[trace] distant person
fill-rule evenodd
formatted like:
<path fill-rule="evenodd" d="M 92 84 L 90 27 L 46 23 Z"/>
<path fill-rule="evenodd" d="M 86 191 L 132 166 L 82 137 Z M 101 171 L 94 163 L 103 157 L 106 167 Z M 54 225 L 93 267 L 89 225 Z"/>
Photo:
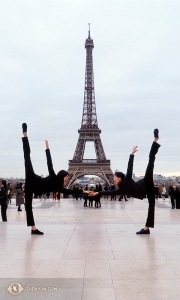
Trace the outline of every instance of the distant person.
<path fill-rule="evenodd" d="M 101 206 L 101 201 L 100 200 L 101 196 L 99 194 L 95 196 L 94 195 L 95 206 L 96 208 L 100 208 Z M 97 188 L 96 187 L 95 192 L 99 192 L 102 191 L 102 187 L 98 188 L 100 187 L 98 185 Z"/>
<path fill-rule="evenodd" d="M 7 185 L 6 180 L 2 180 L 1 182 L 0 180 L 0 198 L 1 212 L 2 220 L 3 222 L 7 222 L 7 214 L 8 202 Z"/>
<path fill-rule="evenodd" d="M 149 160 L 145 174 L 144 178 L 136 182 L 132 179 L 133 169 L 134 154 L 138 151 L 137 146 L 133 146 L 132 152 L 129 159 L 127 171 L 126 176 L 121 172 L 116 172 L 114 175 L 114 183 L 117 184 L 119 189 L 114 191 L 105 191 L 93 193 L 90 193 L 90 195 L 94 196 L 98 194 L 103 195 L 119 194 L 128 195 L 135 198 L 142 199 L 147 195 L 149 204 L 149 208 L 148 213 L 146 224 L 140 231 L 136 232 L 136 234 L 150 234 L 149 227 L 154 227 L 155 202 L 155 189 L 153 179 L 153 172 L 154 168 L 155 156 L 157 153 L 160 146 L 157 142 L 159 138 L 159 133 L 158 129 L 154 129 L 154 140 L 151 147 L 149 155 Z"/>
<path fill-rule="evenodd" d="M 46 193 L 46 198 L 49 199 L 50 195 L 50 193 Z"/>
<path fill-rule="evenodd" d="M 107 192 L 109 189 L 107 183 L 104 188 L 104 192 L 105 190 Z M 108 199 L 108 195 L 106 193 L 104 196 L 104 200 L 105 198 Z"/>
<path fill-rule="evenodd" d="M 176 187 L 171 185 L 170 184 L 169 190 L 169 194 L 171 201 L 172 209 L 176 208 L 175 207 L 175 203 L 174 201 L 175 199 Z"/>
<path fill-rule="evenodd" d="M 44 233 L 38 230 L 35 225 L 33 213 L 32 208 L 32 201 L 33 193 L 37 195 L 46 193 L 56 191 L 68 194 L 76 194 L 76 191 L 74 190 L 65 189 L 64 186 L 68 179 L 68 172 L 64 170 L 59 171 L 56 176 L 54 171 L 48 141 L 45 141 L 46 149 L 46 153 L 49 176 L 43 178 L 35 174 L 33 168 L 30 156 L 30 147 L 27 135 L 27 124 L 23 122 L 22 126 L 23 130 L 23 139 L 22 137 L 24 155 L 25 165 L 25 198 L 26 206 L 27 226 L 31 226 L 32 230 L 31 229 L 31 234 L 43 235 Z"/>
<path fill-rule="evenodd" d="M 12 195 L 12 188 L 10 184 L 9 182 L 7 186 L 8 202 L 11 203 Z"/>
<path fill-rule="evenodd" d="M 99 181 L 98 190 L 101 191 L 102 191 L 102 187 Z"/>
<path fill-rule="evenodd" d="M 176 209 L 180 209 L 180 192 L 179 187 L 176 186 L 175 193 L 174 198 L 175 196 L 176 204 Z"/>
<path fill-rule="evenodd" d="M 82 187 L 80 185 L 79 192 L 79 196 L 80 200 L 82 200 L 82 196 L 83 192 Z"/>
<path fill-rule="evenodd" d="M 158 185 L 155 185 L 155 198 L 158 199 L 160 192 Z"/>
<path fill-rule="evenodd" d="M 99 194 L 95 196 L 94 195 L 95 207 L 96 208 L 100 208 L 101 207 L 101 203 L 100 200 L 101 196 Z M 98 190 L 95 190 L 95 192 L 98 192 Z"/>
<path fill-rule="evenodd" d="M 22 183 L 21 183 L 17 184 L 17 185 L 15 189 L 16 191 L 16 206 L 18 206 L 17 212 L 18 211 L 22 211 L 21 206 L 23 203 L 24 205 L 24 192 L 22 187 Z"/>
<path fill-rule="evenodd" d="M 83 192 L 84 206 L 85 207 L 87 207 L 88 194 L 84 193 Z M 84 191 L 88 191 L 88 185 L 86 185 L 84 189 Z"/>
<path fill-rule="evenodd" d="M 116 189 L 114 183 L 112 183 L 110 187 L 110 190 L 113 191 Z M 116 195 L 113 195 L 112 193 L 111 197 L 111 201 L 114 200 L 116 200 Z"/>
<path fill-rule="evenodd" d="M 162 193 L 161 194 L 164 201 L 166 197 L 166 189 L 165 185 L 162 185 Z"/>
<path fill-rule="evenodd" d="M 79 187 L 77 185 L 75 188 L 76 193 L 75 196 L 76 200 L 78 200 L 79 196 Z"/>
<path fill-rule="evenodd" d="M 56 200 L 57 198 L 57 194 L 54 190 L 53 195 L 53 200 Z"/>

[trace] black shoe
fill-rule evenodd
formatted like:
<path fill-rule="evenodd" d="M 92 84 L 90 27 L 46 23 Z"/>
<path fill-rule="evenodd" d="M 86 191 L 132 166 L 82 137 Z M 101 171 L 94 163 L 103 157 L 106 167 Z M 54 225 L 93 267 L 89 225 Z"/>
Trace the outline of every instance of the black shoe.
<path fill-rule="evenodd" d="M 142 229 L 139 231 L 135 233 L 138 234 L 150 234 L 150 230 L 148 229 L 146 230 Z"/>
<path fill-rule="evenodd" d="M 37 229 L 35 230 L 31 230 L 31 234 L 43 235 L 44 233 L 40 231 Z"/>
<path fill-rule="evenodd" d="M 18 211 L 22 211 L 23 210 L 18 208 L 17 212 Z"/>
<path fill-rule="evenodd" d="M 159 131 L 156 127 L 156 129 L 154 129 L 154 138 L 159 138 Z"/>
<path fill-rule="evenodd" d="M 22 125 L 23 132 L 27 132 L 27 125 L 28 124 L 24 123 Z"/>

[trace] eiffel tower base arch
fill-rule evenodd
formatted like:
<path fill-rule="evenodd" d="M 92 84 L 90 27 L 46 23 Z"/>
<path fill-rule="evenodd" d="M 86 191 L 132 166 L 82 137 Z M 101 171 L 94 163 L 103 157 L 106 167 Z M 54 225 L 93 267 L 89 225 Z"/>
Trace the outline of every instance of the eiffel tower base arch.
<path fill-rule="evenodd" d="M 67 188 L 71 188 L 72 187 L 74 182 L 81 176 L 88 175 L 93 175 L 98 176 L 101 178 L 109 185 L 113 182 L 113 175 L 112 171 L 110 167 L 110 163 L 94 163 L 94 166 L 93 163 L 72 163 L 70 160 L 69 164 L 69 168 L 68 170 L 69 176 L 68 181 L 66 185 Z M 92 162 L 94 160 L 88 160 Z"/>

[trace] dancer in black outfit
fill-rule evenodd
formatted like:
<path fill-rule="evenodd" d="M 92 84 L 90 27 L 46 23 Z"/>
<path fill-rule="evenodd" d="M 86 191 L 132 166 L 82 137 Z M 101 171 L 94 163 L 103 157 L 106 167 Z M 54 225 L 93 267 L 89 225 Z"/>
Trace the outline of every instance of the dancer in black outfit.
<path fill-rule="evenodd" d="M 48 141 L 45 141 L 46 147 L 46 153 L 49 176 L 43 178 L 35 174 L 33 168 L 30 156 L 30 148 L 28 139 L 27 134 L 27 124 L 23 122 L 22 126 L 23 130 L 23 138 L 22 138 L 24 154 L 25 164 L 25 201 L 27 221 L 27 226 L 32 226 L 31 234 L 37 234 L 41 235 L 45 233 L 38 230 L 35 225 L 32 208 L 32 203 L 33 193 L 37 195 L 55 191 L 67 194 L 76 194 L 76 190 L 68 190 L 63 187 L 66 182 L 67 182 L 68 178 L 68 172 L 64 170 L 59 171 L 57 175 L 55 173 L 53 167 Z M 79 195 L 79 189 L 78 192 Z"/>
<path fill-rule="evenodd" d="M 153 179 L 153 173 L 155 157 L 157 153 L 160 146 L 157 142 L 159 138 L 159 133 L 158 129 L 154 129 L 154 141 L 151 147 L 149 156 L 149 160 L 144 178 L 136 183 L 132 178 L 133 168 L 134 154 L 138 151 L 136 146 L 133 147 L 132 152 L 129 159 L 126 177 L 122 172 L 116 172 L 114 175 L 114 183 L 118 185 L 119 189 L 114 191 L 109 191 L 105 192 L 105 191 L 100 192 L 99 191 L 99 195 L 109 195 L 113 194 L 115 195 L 119 194 L 128 195 L 136 198 L 143 199 L 147 194 L 149 205 L 148 214 L 146 224 L 144 228 L 137 232 L 137 234 L 150 234 L 149 226 L 150 227 L 154 228 L 154 224 L 155 202 L 155 189 Z M 98 194 L 98 193 L 89 193 L 93 196 Z"/>

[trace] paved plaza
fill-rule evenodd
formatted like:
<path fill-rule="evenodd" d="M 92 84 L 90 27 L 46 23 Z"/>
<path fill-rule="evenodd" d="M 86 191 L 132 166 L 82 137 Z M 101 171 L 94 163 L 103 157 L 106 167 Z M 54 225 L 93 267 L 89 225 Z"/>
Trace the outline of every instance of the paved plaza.
<path fill-rule="evenodd" d="M 136 235 L 136 231 L 143 227 L 146 219 L 148 206 L 147 199 L 143 201 L 131 198 L 128 202 L 111 201 L 102 199 L 102 205 L 101 209 L 89 208 L 84 208 L 82 201 L 69 198 L 58 201 L 35 199 L 33 203 L 33 207 L 37 228 L 45 233 L 43 236 L 30 235 L 30 229 L 26 225 L 25 211 L 17 212 L 14 198 L 7 211 L 8 221 L 0 224 L 0 299 L 27 299 L 94 300 L 179 300 L 180 290 L 180 210 L 172 210 L 169 199 L 156 201 L 156 224 L 150 235 Z"/>

